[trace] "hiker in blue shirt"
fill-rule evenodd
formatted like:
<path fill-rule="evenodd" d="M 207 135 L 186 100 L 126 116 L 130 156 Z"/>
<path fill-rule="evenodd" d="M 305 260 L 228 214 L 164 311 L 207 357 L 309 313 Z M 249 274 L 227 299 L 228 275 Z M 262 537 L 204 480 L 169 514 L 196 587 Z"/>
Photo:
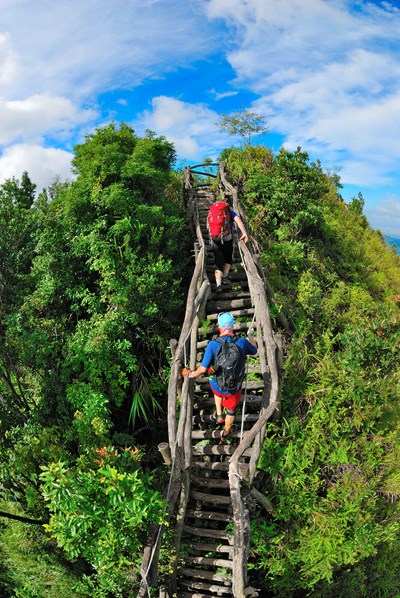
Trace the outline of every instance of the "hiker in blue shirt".
<path fill-rule="evenodd" d="M 214 396 L 216 410 L 211 417 L 212 421 L 219 424 L 225 424 L 221 434 L 221 442 L 224 442 L 229 436 L 235 419 L 236 409 L 241 397 L 242 391 L 241 387 L 234 392 L 223 390 L 219 387 L 217 379 L 212 368 L 217 358 L 217 355 L 221 347 L 221 343 L 218 340 L 214 339 L 208 343 L 200 366 L 195 371 L 185 370 L 182 371 L 182 375 L 190 378 L 194 378 L 203 375 L 207 372 L 211 374 L 209 378 L 210 386 Z M 232 339 L 236 338 L 236 344 L 245 356 L 250 355 L 255 355 L 257 352 L 257 346 L 254 336 L 254 332 L 251 327 L 247 333 L 247 337 L 234 337 L 234 317 L 229 313 L 223 313 L 218 316 L 218 324 L 219 334 L 222 340 L 229 343 Z M 222 408 L 226 409 L 226 418 L 222 412 Z"/>

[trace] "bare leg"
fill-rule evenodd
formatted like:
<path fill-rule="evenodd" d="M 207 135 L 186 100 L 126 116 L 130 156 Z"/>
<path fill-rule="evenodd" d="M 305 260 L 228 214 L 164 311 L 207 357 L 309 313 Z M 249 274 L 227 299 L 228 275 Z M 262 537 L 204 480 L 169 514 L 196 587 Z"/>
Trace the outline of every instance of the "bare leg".
<path fill-rule="evenodd" d="M 217 286 L 221 285 L 223 276 L 223 272 L 221 270 L 217 270 L 216 268 L 215 273 L 215 278 Z"/>
<path fill-rule="evenodd" d="M 223 397 L 222 397 L 215 395 L 214 396 L 215 404 L 216 408 L 216 412 L 218 416 L 222 415 L 222 403 Z"/>
<path fill-rule="evenodd" d="M 225 264 L 224 267 L 223 278 L 225 278 L 227 277 L 229 273 L 231 268 L 231 264 Z"/>
<path fill-rule="evenodd" d="M 227 414 L 225 417 L 225 423 L 224 430 L 227 434 L 229 432 L 235 420 L 235 417 L 236 416 Z"/>

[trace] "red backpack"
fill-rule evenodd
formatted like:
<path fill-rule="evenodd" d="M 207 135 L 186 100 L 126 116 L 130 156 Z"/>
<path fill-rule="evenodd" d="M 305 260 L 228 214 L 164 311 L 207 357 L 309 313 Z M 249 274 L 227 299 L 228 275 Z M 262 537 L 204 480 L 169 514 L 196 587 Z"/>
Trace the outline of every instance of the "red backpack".
<path fill-rule="evenodd" d="M 217 201 L 210 206 L 207 218 L 207 224 L 211 240 L 221 241 L 225 237 L 231 234 L 230 224 L 231 220 L 230 207 L 228 201 Z"/>

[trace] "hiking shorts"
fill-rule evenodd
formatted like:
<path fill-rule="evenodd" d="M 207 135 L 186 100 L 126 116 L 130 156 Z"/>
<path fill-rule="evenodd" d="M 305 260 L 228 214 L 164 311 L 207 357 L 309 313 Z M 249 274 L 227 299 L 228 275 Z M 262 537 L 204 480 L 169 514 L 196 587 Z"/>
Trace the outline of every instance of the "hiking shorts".
<path fill-rule="evenodd" d="M 212 389 L 214 394 L 219 397 L 223 397 L 222 405 L 227 411 L 229 415 L 235 415 L 236 408 L 240 401 L 242 393 L 242 388 L 237 392 L 233 394 L 219 393 Z"/>
<path fill-rule="evenodd" d="M 215 260 L 215 265 L 217 270 L 224 271 L 224 265 L 228 264 L 232 265 L 233 261 L 233 238 L 227 241 L 221 242 L 212 241 L 211 246 L 212 250 Z"/>

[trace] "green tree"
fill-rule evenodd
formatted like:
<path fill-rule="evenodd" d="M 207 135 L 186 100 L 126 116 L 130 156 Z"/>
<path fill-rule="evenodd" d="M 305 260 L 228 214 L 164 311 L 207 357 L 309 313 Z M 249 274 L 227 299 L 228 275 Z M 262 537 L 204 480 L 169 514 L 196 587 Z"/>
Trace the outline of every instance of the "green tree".
<path fill-rule="evenodd" d="M 242 138 L 245 146 L 251 146 L 252 138 L 255 136 L 268 133 L 267 123 L 265 117 L 260 113 L 255 110 L 249 109 L 243 109 L 230 114 L 221 114 L 218 124 L 219 130 L 233 136 L 238 136 Z"/>
<path fill-rule="evenodd" d="M 5 208 L 0 217 L 4 241 L 1 250 L 7 256 L 7 242 L 12 251 L 3 273 L 3 302 L 6 307 L 1 319 L 0 372 L 1 397 L 0 494 L 6 504 L 18 505 L 19 514 L 46 521 L 52 511 L 49 530 L 61 545 L 74 502 L 86 492 L 95 514 L 97 502 L 112 513 L 114 497 L 103 490 L 98 468 L 85 457 L 100 447 L 118 445 L 129 448 L 141 442 L 135 438 L 137 428 L 147 425 L 147 440 L 151 443 L 151 434 L 165 395 L 166 347 L 181 320 L 184 294 L 182 278 L 190 253 L 185 246 L 187 235 L 177 176 L 172 169 L 175 158 L 174 147 L 163 137 L 137 137 L 128 125 L 111 124 L 96 131 L 76 148 L 73 163 L 76 179 L 68 184 L 59 182 L 46 189 L 32 205 L 30 191 L 25 179 L 25 196 L 17 182 L 9 183 L 0 195 Z M 103 475 L 117 476 L 110 483 L 120 484 L 121 512 L 129 512 L 133 492 L 137 499 L 135 518 L 129 522 L 131 538 L 136 542 L 134 552 L 139 553 L 145 527 L 155 517 L 161 504 L 146 462 L 137 463 L 129 476 L 119 461 Z M 124 540 L 113 542 L 111 524 L 108 539 L 111 553 L 105 547 L 101 565 L 87 580 L 86 595 L 102 595 L 100 568 L 107 569 L 118 563 L 119 583 L 137 564 L 128 565 Z M 80 546 L 74 545 L 75 554 L 63 548 L 66 557 L 84 559 L 94 567 L 99 561 L 94 538 L 88 532 Z M 61 501 L 54 513 L 47 498 L 58 487 L 58 474 L 62 477 L 66 495 L 73 502 Z M 95 525 L 88 516 L 86 522 L 92 530 Z M 55 475 L 50 474 L 62 463 L 62 469 Z M 155 508 L 149 510 L 153 497 Z"/>
<path fill-rule="evenodd" d="M 349 204 L 350 209 L 355 213 L 361 216 L 363 212 L 365 201 L 360 191 L 357 196 L 352 198 L 350 203 Z"/>

